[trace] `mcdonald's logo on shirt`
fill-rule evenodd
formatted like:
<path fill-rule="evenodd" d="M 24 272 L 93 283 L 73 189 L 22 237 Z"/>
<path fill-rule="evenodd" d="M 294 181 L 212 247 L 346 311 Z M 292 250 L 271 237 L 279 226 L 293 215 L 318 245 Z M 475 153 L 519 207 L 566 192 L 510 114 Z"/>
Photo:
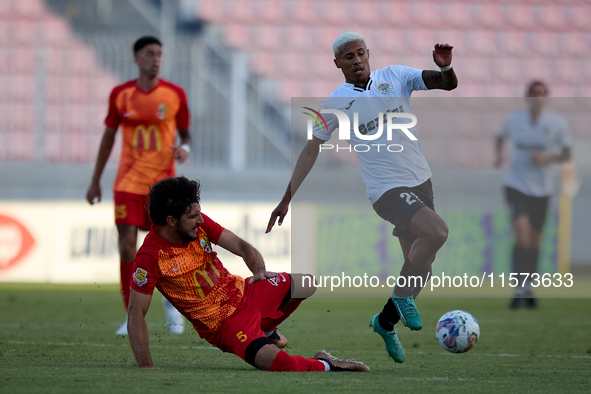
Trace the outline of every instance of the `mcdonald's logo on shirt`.
<path fill-rule="evenodd" d="M 139 152 L 144 151 L 162 151 L 162 146 L 161 135 L 159 130 L 157 126 L 153 125 L 146 127 L 142 125 L 138 125 L 134 130 L 132 145 L 134 150 Z"/>

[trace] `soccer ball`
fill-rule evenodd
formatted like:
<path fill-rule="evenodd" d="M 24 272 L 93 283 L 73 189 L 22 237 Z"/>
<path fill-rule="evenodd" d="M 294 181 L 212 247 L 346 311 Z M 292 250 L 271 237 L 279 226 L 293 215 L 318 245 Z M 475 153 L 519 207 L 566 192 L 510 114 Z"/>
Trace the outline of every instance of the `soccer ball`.
<path fill-rule="evenodd" d="M 478 322 L 470 313 L 460 310 L 453 310 L 443 315 L 438 321 L 436 329 L 436 336 L 439 343 L 443 349 L 453 353 L 464 353 L 471 349 L 478 340 L 480 335 L 480 330 Z"/>

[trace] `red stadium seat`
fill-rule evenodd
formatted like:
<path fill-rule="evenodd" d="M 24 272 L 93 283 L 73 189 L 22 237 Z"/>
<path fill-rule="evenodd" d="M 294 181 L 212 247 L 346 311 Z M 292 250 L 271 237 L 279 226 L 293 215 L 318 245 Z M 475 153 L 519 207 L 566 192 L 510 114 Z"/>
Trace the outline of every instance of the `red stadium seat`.
<path fill-rule="evenodd" d="M 23 103 L 33 105 L 37 91 L 35 83 L 35 78 L 31 76 L 18 75 L 14 75 L 9 78 L 9 101 L 17 103 Z"/>
<path fill-rule="evenodd" d="M 376 21 L 380 21 L 384 18 L 390 19 L 388 15 L 382 11 L 387 7 L 383 7 L 383 3 L 357 1 L 350 4 L 348 11 L 349 13 L 349 18 L 353 24 L 374 28 L 376 25 Z"/>
<path fill-rule="evenodd" d="M 367 44 L 371 56 L 375 53 L 394 55 L 406 50 L 408 44 L 407 40 L 403 35 L 403 31 L 399 29 L 389 28 L 385 29 L 373 29 L 368 37 L 366 37 Z"/>
<path fill-rule="evenodd" d="M 466 34 L 467 41 L 466 42 L 467 51 L 466 49 L 467 54 L 477 54 L 485 56 L 497 53 L 498 49 L 496 36 L 495 32 L 491 31 L 481 30 L 476 31 L 468 32 Z"/>
<path fill-rule="evenodd" d="M 271 51 L 276 51 L 280 49 L 284 44 L 281 32 L 281 28 L 276 26 L 270 25 L 264 25 L 258 26 L 252 28 L 250 36 L 253 44 L 256 47 Z"/>
<path fill-rule="evenodd" d="M 440 5 L 436 3 L 424 2 L 417 3 L 411 3 L 410 8 L 412 20 L 414 25 L 418 28 L 426 28 L 431 29 L 442 26 L 442 20 L 441 16 L 442 12 L 440 9 Z"/>
<path fill-rule="evenodd" d="M 8 114 L 12 121 L 12 130 L 19 131 L 32 132 L 34 127 L 35 113 L 33 104 L 14 104 Z"/>
<path fill-rule="evenodd" d="M 84 75 L 91 76 L 95 74 L 95 70 L 98 63 L 95 53 L 91 49 L 84 47 L 80 47 L 80 48 L 69 51 L 68 69 L 72 73 L 76 75 Z"/>
<path fill-rule="evenodd" d="M 564 52 L 564 55 L 572 57 L 586 57 L 591 51 L 591 41 L 588 37 L 588 34 L 582 33 L 572 33 L 562 34 L 558 36 L 559 44 L 559 48 L 561 52 Z"/>
<path fill-rule="evenodd" d="M 461 75 L 462 83 L 463 84 L 465 78 L 465 83 L 478 83 L 489 79 L 492 75 L 491 71 L 489 68 L 489 60 L 483 57 L 472 58 L 463 60 L 458 62 L 459 66 L 458 74 Z"/>
<path fill-rule="evenodd" d="M 348 10 L 348 2 L 338 1 L 332 0 L 324 3 L 320 3 L 317 11 L 322 21 L 323 25 L 329 24 L 333 26 L 349 26 L 351 23 L 350 16 Z"/>
<path fill-rule="evenodd" d="M 569 18 L 568 19 L 568 25 L 586 32 L 589 32 L 589 22 L 591 19 L 591 8 L 588 3 L 585 4 L 574 6 Z"/>
<path fill-rule="evenodd" d="M 50 44 L 53 47 L 73 47 L 75 42 L 69 25 L 65 20 L 57 18 L 51 18 L 38 23 L 37 27 L 39 46 Z"/>
<path fill-rule="evenodd" d="M 452 3 L 448 4 L 443 7 L 444 11 L 443 10 L 444 19 L 451 27 L 462 30 L 467 29 L 474 28 L 474 22 L 472 18 L 471 11 L 471 6 L 466 3 L 458 2 L 460 3 Z"/>
<path fill-rule="evenodd" d="M 310 32 L 310 28 L 305 26 L 289 26 L 286 30 L 285 36 L 285 40 L 289 43 L 291 47 L 297 50 L 303 50 L 314 51 L 316 50 L 317 42 L 312 39 Z"/>
<path fill-rule="evenodd" d="M 533 43 L 532 47 L 534 51 L 534 53 L 547 56 L 555 56 L 559 54 L 558 46 L 557 37 L 556 33 L 550 32 L 538 32 L 533 34 L 532 39 Z"/>
<path fill-rule="evenodd" d="M 285 2 L 281 0 L 264 0 L 262 3 L 258 13 L 258 18 L 264 22 L 270 24 L 277 25 L 281 25 L 285 24 L 287 20 L 287 16 L 285 12 L 284 7 Z"/>
<path fill-rule="evenodd" d="M 506 23 L 520 30 L 527 31 L 532 30 L 536 28 L 536 24 L 533 11 L 533 7 L 529 5 L 514 4 L 509 6 L 508 12 L 506 14 L 507 19 Z"/>
<path fill-rule="evenodd" d="M 255 54 L 252 64 L 253 71 L 258 74 L 268 78 L 277 78 L 280 74 L 275 62 L 275 55 L 271 52 L 259 52 Z"/>
<path fill-rule="evenodd" d="M 289 103 L 292 97 L 303 97 L 302 93 L 303 91 L 302 84 L 301 80 L 284 79 L 281 83 L 280 89 L 279 90 L 279 94 L 282 101 Z"/>
<path fill-rule="evenodd" d="M 256 24 L 257 16 L 254 12 L 255 4 L 250 0 L 235 0 L 228 4 L 223 24 L 228 25 L 232 23 L 247 24 L 245 25 Z"/>
<path fill-rule="evenodd" d="M 37 37 L 36 30 L 37 24 L 32 21 L 22 20 L 18 20 L 13 22 L 11 34 L 13 42 L 21 46 L 33 46 L 37 44 Z"/>
<path fill-rule="evenodd" d="M 381 11 L 384 12 L 378 17 L 380 22 L 380 26 L 384 26 L 384 28 L 416 28 L 412 20 L 412 17 L 407 3 L 398 1 L 399 2 L 387 2 L 383 7 Z"/>
<path fill-rule="evenodd" d="M 556 79 L 566 84 L 576 84 L 581 82 L 585 74 L 587 74 L 587 70 L 581 68 L 581 61 L 577 59 L 572 59 L 564 58 L 566 59 L 561 59 L 556 62 L 555 75 Z"/>
<path fill-rule="evenodd" d="M 6 1 L 10 1 L 12 6 L 13 12 L 17 18 L 22 18 L 32 20 L 39 20 L 44 18 L 47 12 L 43 0 L 3 0 Z"/>
<path fill-rule="evenodd" d="M 249 42 L 249 30 L 247 26 L 241 25 L 230 25 L 225 27 L 225 39 L 228 44 L 235 48 L 239 49 L 243 49 L 248 46 Z"/>
<path fill-rule="evenodd" d="M 13 18 L 10 1 L 4 0 L 5 1 L 0 1 L 0 20 L 6 20 L 13 19 Z"/>
<path fill-rule="evenodd" d="M 505 58 L 501 59 L 491 59 L 490 63 L 492 74 L 492 76 L 502 82 L 509 83 L 520 83 L 521 81 L 523 71 L 522 70 L 523 63 L 519 59 L 513 58 Z"/>
<path fill-rule="evenodd" d="M 474 26 L 477 27 L 490 29 L 497 30 L 501 30 L 504 28 L 503 23 L 503 15 L 501 5 L 492 3 L 488 4 L 477 5 L 474 9 Z"/>
<path fill-rule="evenodd" d="M 565 6 L 561 5 L 553 4 L 555 5 L 546 5 L 538 7 L 536 15 L 536 20 L 543 28 L 552 30 L 556 31 L 559 30 L 563 30 L 568 27 L 567 24 L 567 20 L 565 10 Z"/>
<path fill-rule="evenodd" d="M 529 56 L 533 52 L 531 48 L 531 44 L 527 41 L 526 33 L 520 32 L 504 32 L 500 34 L 501 41 L 499 49 L 500 52 L 504 52 L 511 56 L 522 57 Z"/>
<path fill-rule="evenodd" d="M 408 45 L 406 50 L 413 53 L 418 54 L 428 54 L 432 52 L 435 41 L 432 30 L 420 29 L 410 30 L 406 38 Z"/>
<path fill-rule="evenodd" d="M 216 23 L 220 24 L 225 21 L 224 8 L 223 2 L 219 0 L 201 0 L 198 4 L 197 16 L 203 19 L 212 23 Z"/>
<path fill-rule="evenodd" d="M 36 54 L 34 48 L 22 47 L 18 47 L 12 48 L 8 51 L 8 57 L 3 60 L 8 63 L 9 67 L 7 71 L 12 74 L 34 75 L 36 71 Z"/>
<path fill-rule="evenodd" d="M 5 46 L 12 44 L 11 39 L 12 22 L 1 20 L 0 21 L 0 47 Z"/>
<path fill-rule="evenodd" d="M 322 16 L 317 15 L 316 7 L 315 6 L 315 2 L 311 0 L 299 0 L 299 1 L 291 3 L 292 9 L 290 14 L 295 22 L 303 25 L 310 26 L 323 25 L 324 23 Z"/>

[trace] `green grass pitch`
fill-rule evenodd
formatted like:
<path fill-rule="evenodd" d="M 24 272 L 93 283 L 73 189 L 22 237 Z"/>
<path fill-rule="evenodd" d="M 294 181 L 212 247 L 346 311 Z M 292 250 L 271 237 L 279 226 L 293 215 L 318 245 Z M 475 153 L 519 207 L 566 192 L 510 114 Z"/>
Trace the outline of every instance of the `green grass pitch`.
<path fill-rule="evenodd" d="M 407 351 L 406 363 L 396 364 L 387 357 L 382 340 L 368 326 L 369 318 L 383 307 L 384 299 L 316 298 L 306 301 L 281 327 L 281 331 L 289 340 L 288 353 L 310 357 L 323 347 L 336 356 L 363 360 L 371 369 L 371 373 L 273 373 L 258 371 L 231 354 L 225 354 L 206 343 L 190 328 L 181 336 L 170 335 L 164 327 L 164 314 L 158 293 L 147 316 L 152 356 L 159 370 L 138 370 L 127 337 L 113 335 L 124 317 L 117 286 L 2 284 L 0 288 L 0 393 L 70 393 L 93 392 L 123 393 L 170 392 L 178 393 L 243 392 L 251 393 L 376 392 L 591 392 L 591 299 L 540 299 L 540 310 L 508 311 L 506 299 L 424 298 L 416 302 L 423 315 L 425 327 L 417 333 L 399 326 L 399 335 Z M 450 354 L 441 349 L 435 338 L 435 323 L 442 314 L 453 309 L 463 309 L 472 313 L 480 322 L 481 338 L 472 350 L 465 354 Z"/>

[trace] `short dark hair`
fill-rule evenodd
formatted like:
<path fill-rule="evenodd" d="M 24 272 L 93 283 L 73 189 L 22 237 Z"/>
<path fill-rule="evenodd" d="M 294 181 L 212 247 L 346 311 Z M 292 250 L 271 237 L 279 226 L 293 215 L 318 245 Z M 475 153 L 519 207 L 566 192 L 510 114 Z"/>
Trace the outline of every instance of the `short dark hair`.
<path fill-rule="evenodd" d="M 529 96 L 531 95 L 533 90 L 536 86 L 540 86 L 543 87 L 547 95 L 549 94 L 549 90 L 547 85 L 544 81 L 540 80 L 534 80 L 529 83 L 527 88 L 526 91 L 526 95 Z"/>
<path fill-rule="evenodd" d="M 161 42 L 158 38 L 151 36 L 145 36 L 140 38 L 134 43 L 133 47 L 134 55 L 136 54 L 148 45 L 155 44 L 157 44 L 162 47 L 162 43 Z"/>
<path fill-rule="evenodd" d="M 199 181 L 190 180 L 183 176 L 173 178 L 166 178 L 158 182 L 151 187 L 148 195 L 149 199 L 149 214 L 152 221 L 155 225 L 163 226 L 167 224 L 167 217 L 172 216 L 179 220 L 183 213 L 194 203 L 200 203 L 200 190 L 201 186 Z"/>

